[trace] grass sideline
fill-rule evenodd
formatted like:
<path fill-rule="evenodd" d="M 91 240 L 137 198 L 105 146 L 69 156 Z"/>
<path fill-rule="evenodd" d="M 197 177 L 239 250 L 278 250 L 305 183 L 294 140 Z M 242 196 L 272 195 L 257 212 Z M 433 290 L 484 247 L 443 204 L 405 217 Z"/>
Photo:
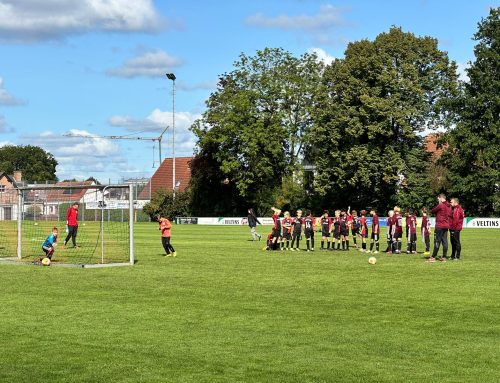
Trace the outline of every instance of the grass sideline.
<path fill-rule="evenodd" d="M 379 256 L 375 266 L 367 264 L 368 255 L 357 252 L 263 252 L 263 242 L 251 243 L 247 227 L 174 226 L 172 241 L 178 253 L 178 258 L 164 258 L 156 223 L 136 225 L 136 266 L 124 268 L 82 269 L 8 265 L 0 265 L 1 313 L 0 320 L 0 382 L 396 382 L 500 382 L 499 347 L 500 284 L 499 230 L 494 229 L 465 229 L 462 234 L 463 261 L 429 264 L 419 255 Z"/>

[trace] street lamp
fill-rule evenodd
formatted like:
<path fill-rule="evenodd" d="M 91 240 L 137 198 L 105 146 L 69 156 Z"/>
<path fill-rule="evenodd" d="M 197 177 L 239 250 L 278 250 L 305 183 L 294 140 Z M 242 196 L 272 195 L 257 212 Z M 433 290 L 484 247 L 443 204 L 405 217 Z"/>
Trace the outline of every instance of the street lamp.
<path fill-rule="evenodd" d="M 172 180 L 173 194 L 173 198 L 175 198 L 176 179 L 175 152 L 175 83 L 176 77 L 174 73 L 167 73 L 166 75 L 169 80 L 172 80 Z"/>

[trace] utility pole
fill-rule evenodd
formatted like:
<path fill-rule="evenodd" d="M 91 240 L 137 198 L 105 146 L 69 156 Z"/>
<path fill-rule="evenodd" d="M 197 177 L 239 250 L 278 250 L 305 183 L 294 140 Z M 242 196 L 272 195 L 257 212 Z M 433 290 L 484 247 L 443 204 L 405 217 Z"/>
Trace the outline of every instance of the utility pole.
<path fill-rule="evenodd" d="M 175 83 L 176 77 L 174 73 L 167 73 L 166 75 L 169 80 L 172 80 L 172 183 L 173 197 L 175 200 L 176 176 L 176 163 L 175 165 L 176 160 L 175 153 Z"/>

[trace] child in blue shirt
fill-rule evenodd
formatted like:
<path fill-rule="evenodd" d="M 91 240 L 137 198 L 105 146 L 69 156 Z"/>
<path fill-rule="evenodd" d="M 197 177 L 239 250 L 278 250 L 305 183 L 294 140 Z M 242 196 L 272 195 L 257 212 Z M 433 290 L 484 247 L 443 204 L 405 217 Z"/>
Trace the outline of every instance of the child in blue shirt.
<path fill-rule="evenodd" d="M 42 245 L 42 250 L 44 251 L 47 258 L 51 259 L 54 252 L 54 249 L 57 244 L 58 229 L 59 228 L 55 227 L 52 230 L 52 232 L 46 239 Z"/>

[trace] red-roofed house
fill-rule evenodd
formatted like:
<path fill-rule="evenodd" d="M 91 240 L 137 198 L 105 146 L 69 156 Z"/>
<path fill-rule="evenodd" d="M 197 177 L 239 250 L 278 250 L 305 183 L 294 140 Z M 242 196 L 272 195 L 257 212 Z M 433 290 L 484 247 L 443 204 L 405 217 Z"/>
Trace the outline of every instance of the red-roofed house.
<path fill-rule="evenodd" d="M 444 150 L 447 146 L 445 143 L 442 147 L 438 147 L 437 143 L 440 138 L 441 138 L 441 134 L 437 133 L 429 133 L 424 139 L 424 144 L 426 151 L 432 155 L 432 160 L 434 161 L 438 160 L 441 156 Z"/>
<path fill-rule="evenodd" d="M 158 190 L 162 189 L 167 190 L 172 190 L 173 184 L 173 163 L 172 158 L 165 158 L 146 186 L 139 195 L 138 200 L 150 200 L 150 190 L 152 195 Z M 192 161 L 193 157 L 176 157 L 175 161 L 176 169 L 176 191 L 185 191 L 189 184 L 191 176 L 190 162 Z"/>

